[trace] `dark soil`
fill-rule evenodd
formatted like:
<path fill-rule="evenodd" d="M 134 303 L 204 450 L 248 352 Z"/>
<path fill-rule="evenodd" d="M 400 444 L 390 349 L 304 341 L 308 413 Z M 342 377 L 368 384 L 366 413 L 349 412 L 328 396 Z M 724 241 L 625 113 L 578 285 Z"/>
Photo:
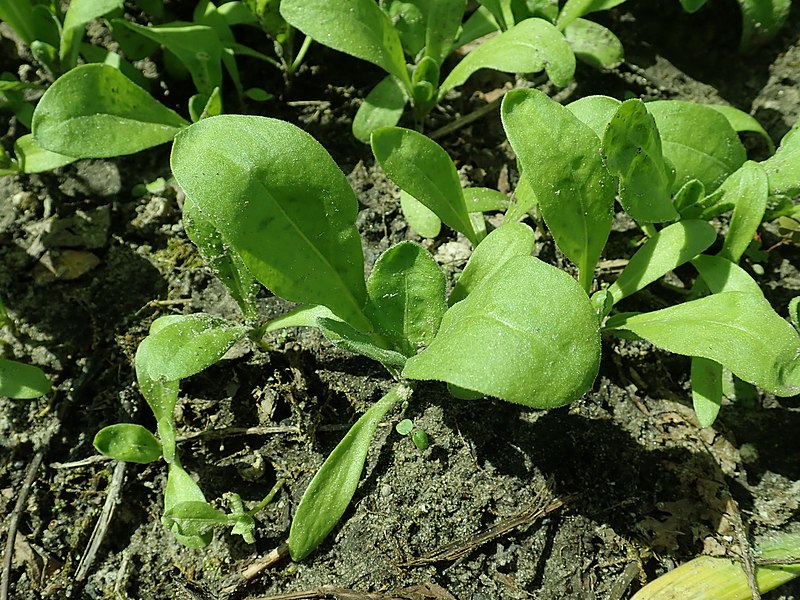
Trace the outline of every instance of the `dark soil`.
<path fill-rule="evenodd" d="M 183 384 L 177 419 L 185 465 L 211 499 L 233 489 L 247 502 L 258 501 L 280 478 L 286 482 L 274 502 L 259 514 L 255 546 L 223 532 L 203 551 L 183 548 L 159 524 L 165 473 L 163 464 L 119 466 L 97 457 L 91 439 L 101 427 L 121 420 L 155 426 L 134 382 L 131 357 L 154 317 L 201 311 L 237 319 L 237 307 L 202 262 L 183 232 L 180 216 L 181 193 L 171 183 L 162 193 L 133 196 L 134 185 L 169 176 L 168 147 L 120 159 L 82 161 L 48 174 L 0 178 L 0 293 L 16 325 L 1 334 L 3 356 L 38 364 L 56 381 L 54 393 L 35 401 L 0 400 L 0 506 L 5 532 L 31 463 L 41 457 L 17 531 L 10 598 L 253 598 L 330 586 L 357 591 L 342 598 L 627 599 L 646 582 L 701 553 L 736 554 L 744 537 L 755 543 L 774 532 L 800 529 L 800 402 L 761 394 L 748 403 L 726 404 L 713 428 L 699 429 L 690 405 L 688 360 L 639 343 L 605 340 L 602 368 L 591 392 L 572 406 L 539 412 L 492 400 L 459 402 L 440 385 L 424 385 L 409 407 L 382 424 L 354 501 L 333 535 L 302 563 L 283 562 L 241 587 L 242 572 L 285 540 L 294 510 L 312 475 L 355 419 L 393 383 L 379 364 L 345 354 L 311 330 L 271 337 L 271 352 L 238 345 L 217 365 Z M 624 41 L 627 63 L 605 74 L 582 67 L 567 90 L 548 90 L 564 101 L 592 94 L 729 103 L 756 116 L 777 143 L 800 116 L 800 5 L 795 4 L 788 24 L 774 41 L 747 56 L 736 53 L 740 17 L 736 2 L 712 2 L 697 14 L 685 15 L 674 0 L 628 2 L 600 19 Z M 362 205 L 358 220 L 368 264 L 390 245 L 405 238 L 422 242 L 451 273 L 463 267 L 467 244 L 445 233 L 435 240 L 421 240 L 401 218 L 396 190 L 375 165 L 368 148 L 350 136 L 350 122 L 360 100 L 382 74 L 374 67 L 317 45 L 281 100 L 236 110 L 282 118 L 303 126 L 325 146 L 350 179 Z M 511 191 L 517 170 L 496 112 L 441 139 L 468 183 Z M 782 243 L 761 264 L 759 281 L 779 314 L 800 290 L 799 248 Z M 481 73 L 433 114 L 431 131 L 479 107 L 514 78 Z M 121 488 L 108 529 L 91 565 L 79 566 L 117 470 Z M 2 37 L 0 68 L 34 79 L 42 75 Z M 240 65 L 247 83 L 283 91 L 281 77 L 245 60 Z M 432 444 L 423 453 L 393 428 L 405 416 L 427 432 Z M 620 224 L 603 267 L 630 254 L 630 230 Z M 7 149 L 25 130 L 8 113 L 0 113 L 0 141 Z M 413 566 L 415 559 L 463 538 L 463 552 Z M 473 536 L 522 514 L 512 529 L 478 544 Z M 263 317 L 280 315 L 290 306 L 263 292 Z M 774 599 L 800 597 L 796 581 L 764 597 Z M 544 259 L 560 261 L 549 239 L 540 239 L 536 249 Z M 779 241 L 769 224 L 761 234 L 765 249 Z M 763 159 L 766 148 L 747 136 L 753 157 Z M 654 285 L 649 295 L 656 304 L 670 293 Z M 180 88 L 164 100 L 183 98 Z"/>

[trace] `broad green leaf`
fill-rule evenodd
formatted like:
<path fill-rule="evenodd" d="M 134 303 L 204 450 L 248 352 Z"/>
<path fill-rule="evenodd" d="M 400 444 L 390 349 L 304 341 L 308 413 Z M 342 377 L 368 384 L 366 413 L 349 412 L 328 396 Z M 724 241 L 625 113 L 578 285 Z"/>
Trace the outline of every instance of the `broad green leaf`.
<path fill-rule="evenodd" d="M 38 173 L 52 170 L 64 166 L 73 162 L 78 159 L 73 157 L 48 151 L 43 148 L 37 143 L 32 134 L 26 134 L 16 140 L 14 147 L 20 170 L 26 173 Z"/>
<path fill-rule="evenodd" d="M 198 502 L 205 503 L 206 499 L 199 487 L 188 473 L 177 463 L 170 463 L 167 481 L 164 496 L 164 516 L 162 516 L 162 524 L 173 533 L 180 543 L 193 548 L 203 548 L 209 544 L 213 536 L 213 531 L 208 531 L 199 535 L 188 535 L 181 533 L 181 529 L 174 520 L 165 518 L 166 514 L 178 505 L 187 502 Z"/>
<path fill-rule="evenodd" d="M 218 34 L 212 27 L 178 22 L 171 23 L 164 25 L 147 27 L 124 20 L 114 20 L 115 24 L 124 26 L 162 45 L 176 56 L 188 70 L 198 91 L 210 96 L 214 89 L 220 86 L 222 81 L 222 69 L 221 65 L 223 46 Z"/>
<path fill-rule="evenodd" d="M 710 246 L 716 240 L 716 231 L 709 223 L 699 220 L 685 220 L 671 225 L 661 230 L 652 237 L 637 251 L 612 285 L 607 289 L 613 298 L 614 303 L 640 290 L 682 264 L 694 258 Z"/>
<path fill-rule="evenodd" d="M 590 13 L 603 10 L 608 10 L 624 2 L 626 0 L 567 0 L 559 14 L 556 24 L 562 30 L 568 25 L 578 18 Z"/>
<path fill-rule="evenodd" d="M 708 106 L 725 116 L 732 128 L 738 132 L 751 132 L 759 134 L 766 143 L 770 153 L 775 153 L 775 145 L 770 136 L 759 122 L 759 121 L 749 114 L 734 107 L 726 105 L 708 104 Z"/>
<path fill-rule="evenodd" d="M 148 430 L 140 425 L 129 423 L 118 423 L 101 429 L 96 435 L 93 444 L 96 450 L 102 454 L 118 460 L 142 464 L 146 464 L 158 460 L 161 456 L 161 445 L 157 438 Z"/>
<path fill-rule="evenodd" d="M 592 129 L 601 140 L 606 128 L 614 115 L 621 105 L 621 101 L 613 97 L 602 95 L 592 95 L 583 97 L 564 105 L 577 118 Z"/>
<path fill-rule="evenodd" d="M 383 11 L 388 15 L 393 26 L 400 38 L 404 52 L 412 58 L 418 56 L 425 47 L 425 10 L 429 0 L 379 0 L 379 4 Z"/>
<path fill-rule="evenodd" d="M 741 51 L 748 51 L 774 37 L 786 22 L 791 8 L 792 0 L 738 0 L 742 13 L 742 34 L 740 45 Z"/>
<path fill-rule="evenodd" d="M 450 52 L 460 26 L 466 6 L 465 0 L 423 0 L 423 6 L 425 10 L 425 56 L 432 58 L 437 64 L 441 64 Z"/>
<path fill-rule="evenodd" d="M 445 300 L 445 278 L 441 269 L 427 250 L 412 242 L 401 242 L 387 250 L 378 258 L 367 281 L 369 299 L 367 314 L 381 335 L 392 343 L 395 349 L 408 356 L 414 355 L 433 340 L 447 307 Z"/>
<path fill-rule="evenodd" d="M 328 340 L 343 349 L 353 353 L 365 356 L 382 364 L 393 373 L 396 368 L 402 368 L 406 361 L 406 356 L 399 352 L 378 345 L 375 338 L 366 335 L 356 330 L 348 324 L 337 319 L 331 319 L 323 317 L 318 317 L 316 324 Z"/>
<path fill-rule="evenodd" d="M 30 399 L 37 398 L 49 392 L 52 385 L 42 370 L 35 366 L 11 360 L 0 358 L 0 395 L 15 399 Z"/>
<path fill-rule="evenodd" d="M 60 41 L 59 56 L 61 71 L 67 71 L 76 65 L 81 42 L 85 27 L 89 22 L 123 6 L 123 0 L 71 0 L 65 15 Z"/>
<path fill-rule="evenodd" d="M 206 264 L 215 274 L 226 287 L 241 309 L 248 323 L 254 323 L 258 316 L 256 301 L 259 285 L 236 251 L 225 244 L 220 233 L 212 223 L 203 217 L 202 213 L 195 208 L 190 198 L 186 197 L 183 206 L 183 221 L 186 234 L 198 248 L 200 254 Z"/>
<path fill-rule="evenodd" d="M 487 68 L 510 73 L 533 73 L 545 70 L 553 83 L 561 87 L 566 86 L 573 78 L 575 67 L 575 57 L 565 38 L 553 25 L 542 19 L 526 19 L 503 33 L 486 41 L 467 54 L 450 73 L 440 87 L 439 98 L 443 97 L 446 92 L 464 83 L 472 74 L 481 69 Z"/>
<path fill-rule="evenodd" d="M 533 230 L 523 223 L 509 222 L 492 232 L 476 247 L 450 295 L 448 301 L 451 306 L 457 302 L 461 301 L 485 279 L 502 269 L 506 262 L 514 256 L 530 256 L 533 252 L 535 237 Z"/>
<path fill-rule="evenodd" d="M 748 161 L 725 181 L 719 189 L 722 194 L 721 202 L 725 203 L 725 198 L 730 197 L 735 204 L 720 256 L 737 263 L 744 252 L 752 241 L 763 218 L 766 208 L 769 191 L 768 179 L 762 166 L 758 163 Z"/>
<path fill-rule="evenodd" d="M 373 63 L 399 79 L 409 91 L 411 86 L 400 39 L 389 18 L 380 8 L 374 0 L 281 0 L 280 13 L 288 23 L 323 45 Z"/>
<path fill-rule="evenodd" d="M 0 20 L 7 23 L 27 46 L 31 46 L 36 41 L 42 41 L 52 45 L 57 45 L 59 38 L 59 25 L 46 6 L 35 5 L 31 0 L 0 0 Z"/>
<path fill-rule="evenodd" d="M 694 410 L 701 427 L 710 427 L 715 420 L 720 409 L 722 398 L 722 366 L 715 361 L 695 356 L 691 360 L 691 385 Z"/>
<path fill-rule="evenodd" d="M 78 158 L 100 158 L 131 154 L 170 141 L 176 133 L 189 124 L 180 116 L 157 101 L 129 80 L 118 69 L 100 64 L 88 64 L 74 68 L 54 82 L 39 101 L 33 116 L 32 131 L 37 144 L 50 151 Z"/>
<path fill-rule="evenodd" d="M 677 218 L 678 214 L 671 202 L 671 185 L 675 174 L 664 161 L 660 136 L 654 120 L 641 100 L 633 99 L 622 103 L 608 125 L 603 136 L 602 149 L 608 170 L 619 178 L 619 200 L 626 212 L 636 221 L 649 223 L 669 221 Z"/>
<path fill-rule="evenodd" d="M 218 229 L 224 242 L 239 254 L 248 270 L 272 292 L 294 302 L 326 306 L 357 329 L 370 332 L 371 325 L 363 314 L 366 297 L 361 244 L 355 222 L 358 205 L 355 196 L 344 175 L 321 145 L 296 126 L 279 120 L 255 116 L 223 115 L 202 120 L 182 132 L 174 142 L 171 161 L 174 176 L 200 213 Z"/>
<path fill-rule="evenodd" d="M 263 333 L 267 333 L 289 327 L 318 327 L 318 319 L 322 317 L 329 319 L 336 319 L 335 315 L 327 307 L 321 306 L 300 306 L 279 317 L 269 321 L 263 329 Z"/>
<path fill-rule="evenodd" d="M 663 153 L 676 169 L 676 176 L 671 191 L 676 192 L 687 182 L 692 179 L 700 180 L 704 185 L 707 193 L 713 192 L 726 178 L 743 164 L 746 158 L 745 150 L 736 132 L 729 123 L 727 118 L 714 109 L 707 106 L 684 101 L 672 100 L 662 100 L 647 103 L 648 112 L 654 117 L 662 142 Z"/>
<path fill-rule="evenodd" d="M 495 18 L 489 10 L 484 6 L 479 6 L 462 25 L 461 29 L 452 47 L 453 50 L 461 47 L 484 36 L 499 30 L 503 29 L 497 22 Z"/>
<path fill-rule="evenodd" d="M 523 174 L 535 194 L 539 209 L 559 248 L 579 268 L 582 287 L 588 291 L 591 285 L 594 267 L 604 247 L 611 228 L 616 187 L 613 179 L 602 162 L 598 137 L 568 110 L 537 90 L 513 90 L 504 97 L 501 112 L 505 131 L 521 165 Z"/>
<path fill-rule="evenodd" d="M 744 292 L 763 297 L 763 293 L 760 287 L 745 270 L 729 260 L 720 256 L 699 255 L 690 262 L 698 271 L 709 290 L 714 294 L 725 292 Z"/>
<path fill-rule="evenodd" d="M 352 129 L 354 137 L 365 143 L 369 143 L 371 133 L 377 129 L 384 127 L 394 127 L 399 121 L 407 103 L 406 93 L 396 77 L 388 75 L 375 86 L 364 99 L 353 120 Z"/>
<path fill-rule="evenodd" d="M 80 53 L 86 63 L 102 63 L 120 70 L 125 76 L 138 86 L 144 89 L 149 90 L 153 80 L 149 80 L 127 60 L 123 59 L 121 55 L 103 48 L 86 43 L 80 44 Z"/>
<path fill-rule="evenodd" d="M 578 399 L 589 389 L 598 371 L 600 354 L 600 340 L 598 320 L 587 295 L 569 275 L 531 256 L 513 256 L 497 271 L 480 282 L 465 299 L 451 307 L 444 316 L 437 336 L 429 347 L 407 361 L 402 376 L 413 379 L 440 380 L 463 388 L 535 408 L 550 408 L 563 405 Z"/>
<path fill-rule="evenodd" d="M 197 537 L 213 532 L 213 529 L 231 523 L 228 515 L 212 506 L 207 501 L 191 500 L 177 503 L 163 513 L 162 521 L 168 529 L 183 536 Z"/>
<path fill-rule="evenodd" d="M 379 423 L 394 406 L 408 400 L 411 396 L 411 388 L 400 383 L 394 387 L 368 410 L 351 428 L 342 440 L 330 454 L 312 480 L 304 494 L 292 521 L 288 542 L 290 553 L 293 560 L 298 561 L 310 554 L 328 535 L 344 513 L 357 487 L 372 439 Z"/>
<path fill-rule="evenodd" d="M 445 224 L 467 236 L 475 246 L 479 242 L 471 224 L 464 199 L 459 177 L 454 164 L 444 149 L 425 135 L 408 129 L 393 127 L 380 129 L 373 133 L 371 143 L 374 155 L 384 171 L 398 186 L 434 212 Z"/>
<path fill-rule="evenodd" d="M 763 297 L 749 292 L 724 292 L 649 313 L 623 317 L 606 325 L 611 329 L 625 329 L 667 351 L 690 356 L 697 356 L 716 361 L 742 379 L 779 396 L 790 396 L 800 393 L 800 335 L 775 312 Z"/>
<path fill-rule="evenodd" d="M 577 59 L 597 69 L 604 70 L 612 69 L 620 65 L 624 59 L 624 49 L 621 42 L 614 33 L 605 27 L 595 22 L 583 19 L 576 19 L 564 29 L 564 35 Z"/>
<path fill-rule="evenodd" d="M 686 12 L 691 13 L 695 12 L 701 8 L 702 6 L 706 4 L 707 0 L 680 0 L 681 5 Z"/>
<path fill-rule="evenodd" d="M 421 236 L 427 238 L 434 238 L 438 236 L 441 230 L 441 221 L 435 213 L 404 190 L 400 190 L 400 203 L 403 214 L 409 226 L 413 229 Z"/>
<path fill-rule="evenodd" d="M 702 555 L 679 566 L 654 580 L 634 595 L 632 600 L 715 600 L 750 600 L 753 596 L 748 580 L 740 560 Z M 754 552 L 760 559 L 794 561 L 800 553 L 800 533 L 777 533 L 757 546 Z M 800 564 L 776 564 L 756 567 L 755 577 L 760 593 L 765 593 L 797 577 L 800 573 Z"/>
<path fill-rule="evenodd" d="M 770 195 L 776 196 L 780 195 L 793 196 L 800 193 L 800 120 L 793 127 L 782 139 L 776 154 L 762 163 L 767 173 L 770 189 Z"/>
<path fill-rule="evenodd" d="M 467 209 L 469 213 L 500 211 L 507 210 L 510 205 L 510 201 L 507 195 L 497 190 L 481 187 L 471 187 L 462 189 Z"/>

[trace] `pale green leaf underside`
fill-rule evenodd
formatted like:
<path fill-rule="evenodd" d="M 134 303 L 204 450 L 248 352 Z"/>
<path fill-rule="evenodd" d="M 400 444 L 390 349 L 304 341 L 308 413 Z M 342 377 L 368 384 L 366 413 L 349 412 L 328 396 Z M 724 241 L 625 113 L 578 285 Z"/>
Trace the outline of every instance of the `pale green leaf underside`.
<path fill-rule="evenodd" d="M 441 230 L 442 221 L 434 212 L 404 190 L 400 190 L 400 205 L 404 216 L 409 226 L 421 236 L 427 238 L 434 238 L 438 236 Z"/>
<path fill-rule="evenodd" d="M 583 19 L 576 19 L 564 29 L 564 35 L 577 59 L 597 69 L 612 69 L 618 66 L 624 60 L 624 49 L 621 42 L 614 33 L 605 27 L 595 22 Z"/>
<path fill-rule="evenodd" d="M 715 420 L 720 409 L 722 398 L 722 366 L 715 361 L 695 356 L 691 360 L 691 380 L 693 407 L 701 427 L 710 427 Z"/>

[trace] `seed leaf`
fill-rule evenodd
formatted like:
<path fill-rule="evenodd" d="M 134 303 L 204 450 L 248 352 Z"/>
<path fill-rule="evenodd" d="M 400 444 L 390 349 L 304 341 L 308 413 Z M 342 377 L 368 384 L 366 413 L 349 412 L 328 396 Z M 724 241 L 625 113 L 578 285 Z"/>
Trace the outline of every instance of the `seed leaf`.
<path fill-rule="evenodd" d="M 156 461 L 161 457 L 161 445 L 157 438 L 148 430 L 140 425 L 128 423 L 118 423 L 101 429 L 94 438 L 94 446 L 97 451 L 106 456 L 123 461 L 144 464 Z"/>
<path fill-rule="evenodd" d="M 40 368 L 16 361 L 0 358 L 0 395 L 16 399 L 31 399 L 40 397 L 50 391 L 51 383 Z"/>

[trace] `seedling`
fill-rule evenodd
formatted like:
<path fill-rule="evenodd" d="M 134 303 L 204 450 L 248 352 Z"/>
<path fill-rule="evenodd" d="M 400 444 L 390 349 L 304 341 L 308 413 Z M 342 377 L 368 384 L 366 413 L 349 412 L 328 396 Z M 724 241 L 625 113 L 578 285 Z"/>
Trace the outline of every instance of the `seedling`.
<path fill-rule="evenodd" d="M 35 366 L 8 359 L 0 358 L 0 396 L 16 399 L 30 399 L 37 398 L 49 392 L 52 385 L 42 370 Z M 0 328 L 11 325 L 11 321 L 1 299 L 0 300 Z"/>
<path fill-rule="evenodd" d="M 395 430 L 401 435 L 410 437 L 416 447 L 423 453 L 429 446 L 429 438 L 427 433 L 423 429 L 415 428 L 413 421 L 409 419 L 404 419 L 395 426 Z"/>
<path fill-rule="evenodd" d="M 411 105 L 418 128 L 422 127 L 425 116 L 450 90 L 461 85 L 476 71 L 486 68 L 512 73 L 534 73 L 545 71 L 553 83 L 563 87 L 573 78 L 575 58 L 563 34 L 545 19 L 527 19 L 469 52 L 442 81 L 441 76 L 444 59 L 454 50 L 465 7 L 465 0 L 438 0 L 427 2 L 403 2 L 383 0 L 378 4 L 373 0 L 282 0 L 280 10 L 287 22 L 322 44 L 375 64 L 389 73 L 365 98 L 353 121 L 353 132 L 356 138 L 368 143 L 370 133 L 378 128 L 395 125 L 401 117 L 407 104 Z M 407 56 L 413 61 L 406 64 Z"/>

